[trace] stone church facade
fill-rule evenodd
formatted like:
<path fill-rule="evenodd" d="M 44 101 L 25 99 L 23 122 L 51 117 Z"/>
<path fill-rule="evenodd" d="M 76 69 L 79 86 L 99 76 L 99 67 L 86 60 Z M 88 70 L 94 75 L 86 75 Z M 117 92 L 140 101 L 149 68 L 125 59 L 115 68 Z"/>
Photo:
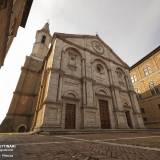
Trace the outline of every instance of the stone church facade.
<path fill-rule="evenodd" d="M 52 40 L 49 31 L 49 27 L 47 23 L 43 29 L 37 32 L 36 41 L 33 48 L 32 54 L 27 59 L 24 68 L 27 70 L 22 69 L 22 73 L 18 84 L 8 113 L 6 117 L 7 118 L 15 122 L 14 124 L 10 124 L 13 130 L 32 130 L 38 132 L 43 131 L 66 130 L 101 129 L 125 129 L 144 128 L 142 117 L 135 93 L 130 79 L 129 68 L 113 51 L 110 47 L 101 40 L 99 36 L 66 34 L 62 33 L 54 33 Z M 27 114 L 31 115 L 28 117 L 25 115 Z M 23 80 L 23 87 L 22 84 L 22 78 Z"/>

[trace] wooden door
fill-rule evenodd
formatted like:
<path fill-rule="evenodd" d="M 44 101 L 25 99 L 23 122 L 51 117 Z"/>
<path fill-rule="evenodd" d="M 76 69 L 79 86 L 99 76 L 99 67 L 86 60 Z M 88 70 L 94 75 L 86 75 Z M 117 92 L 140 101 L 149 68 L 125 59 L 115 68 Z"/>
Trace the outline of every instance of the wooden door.
<path fill-rule="evenodd" d="M 75 123 L 76 125 L 75 121 L 76 117 L 75 110 L 75 106 L 76 108 L 75 104 L 66 104 L 65 120 L 65 129 L 75 129 Z"/>
<path fill-rule="evenodd" d="M 130 113 L 131 112 L 127 111 L 125 112 L 127 121 L 129 128 L 132 128 L 132 123 Z"/>
<path fill-rule="evenodd" d="M 101 124 L 101 128 L 104 129 L 109 129 L 110 127 L 110 118 L 109 114 L 108 101 L 103 100 L 99 100 L 100 115 Z"/>

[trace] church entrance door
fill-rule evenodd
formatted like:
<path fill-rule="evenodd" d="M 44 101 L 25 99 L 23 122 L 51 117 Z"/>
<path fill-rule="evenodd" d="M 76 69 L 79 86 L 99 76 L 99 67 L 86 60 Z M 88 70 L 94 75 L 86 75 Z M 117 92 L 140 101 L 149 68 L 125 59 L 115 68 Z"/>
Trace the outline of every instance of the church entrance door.
<path fill-rule="evenodd" d="M 75 125 L 76 115 L 75 111 L 76 105 L 74 104 L 66 104 L 65 119 L 65 129 L 75 129 Z"/>
<path fill-rule="evenodd" d="M 132 123 L 130 113 L 131 112 L 127 111 L 125 112 L 126 116 L 127 122 L 129 128 L 133 128 L 132 125 Z"/>
<path fill-rule="evenodd" d="M 103 100 L 99 100 L 100 115 L 101 124 L 101 128 L 104 129 L 109 129 L 111 127 L 110 124 L 110 118 L 109 114 L 108 101 Z"/>

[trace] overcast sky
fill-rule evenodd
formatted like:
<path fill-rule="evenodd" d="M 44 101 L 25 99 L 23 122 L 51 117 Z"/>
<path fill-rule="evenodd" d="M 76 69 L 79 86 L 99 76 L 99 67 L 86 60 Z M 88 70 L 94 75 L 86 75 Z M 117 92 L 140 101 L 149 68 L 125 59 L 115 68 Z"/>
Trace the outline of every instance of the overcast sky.
<path fill-rule="evenodd" d="M 0 70 L 0 123 L 5 116 L 7 112 L 16 86 L 19 78 L 20 72 L 25 60 L 25 55 L 30 55 L 35 38 L 36 30 L 40 29 L 44 24 L 45 22 L 49 21 L 50 23 L 51 33 L 56 32 L 74 33 L 77 34 L 88 34 L 95 35 L 97 32 L 101 38 L 129 65 L 133 64 L 141 58 L 160 45 L 160 0 L 33 0 L 33 4 L 25 29 L 20 28 L 18 32 L 17 36 L 14 40 L 6 58 L 4 66 Z"/>

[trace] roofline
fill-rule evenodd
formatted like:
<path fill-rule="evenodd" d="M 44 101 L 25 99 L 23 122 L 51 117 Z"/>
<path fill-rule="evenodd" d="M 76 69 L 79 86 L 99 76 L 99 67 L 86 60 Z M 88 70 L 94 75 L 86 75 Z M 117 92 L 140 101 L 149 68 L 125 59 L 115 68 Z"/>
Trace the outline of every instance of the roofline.
<path fill-rule="evenodd" d="M 128 69 L 130 67 L 116 54 L 110 46 L 107 45 L 109 44 L 107 44 L 102 40 L 98 34 L 94 35 L 89 35 L 85 34 L 87 35 L 83 34 L 72 34 L 64 33 L 54 32 L 53 37 L 59 38 L 57 37 L 60 36 L 66 36 L 67 35 L 69 37 L 73 37 L 77 38 L 75 37 L 80 38 L 78 37 L 82 38 L 81 37 L 87 38 L 85 37 L 90 38 L 98 38 L 103 44 L 104 45 L 119 59 Z"/>
<path fill-rule="evenodd" d="M 25 26 L 30 12 L 33 1 L 34 0 L 27 0 L 26 5 L 25 3 L 25 8 L 24 9 L 22 18 L 20 26 L 24 28 Z"/>
<path fill-rule="evenodd" d="M 127 68 L 129 68 L 128 64 L 123 61 L 117 54 L 118 53 L 115 53 L 113 49 L 100 38 L 98 34 L 96 36 L 103 44 L 104 45 L 118 58 L 124 65 L 126 65 Z"/>
<path fill-rule="evenodd" d="M 71 34 L 69 33 L 68 35 L 68 33 L 54 32 L 55 33 L 52 35 L 61 36 L 76 37 L 86 37 L 97 38 L 97 35 L 93 35 L 81 34 Z"/>
<path fill-rule="evenodd" d="M 155 54 L 159 51 L 160 51 L 160 46 L 159 46 L 156 48 L 144 57 L 137 62 L 133 65 L 130 67 L 130 71 L 131 70 L 140 64 L 144 61 L 149 58 Z"/>

